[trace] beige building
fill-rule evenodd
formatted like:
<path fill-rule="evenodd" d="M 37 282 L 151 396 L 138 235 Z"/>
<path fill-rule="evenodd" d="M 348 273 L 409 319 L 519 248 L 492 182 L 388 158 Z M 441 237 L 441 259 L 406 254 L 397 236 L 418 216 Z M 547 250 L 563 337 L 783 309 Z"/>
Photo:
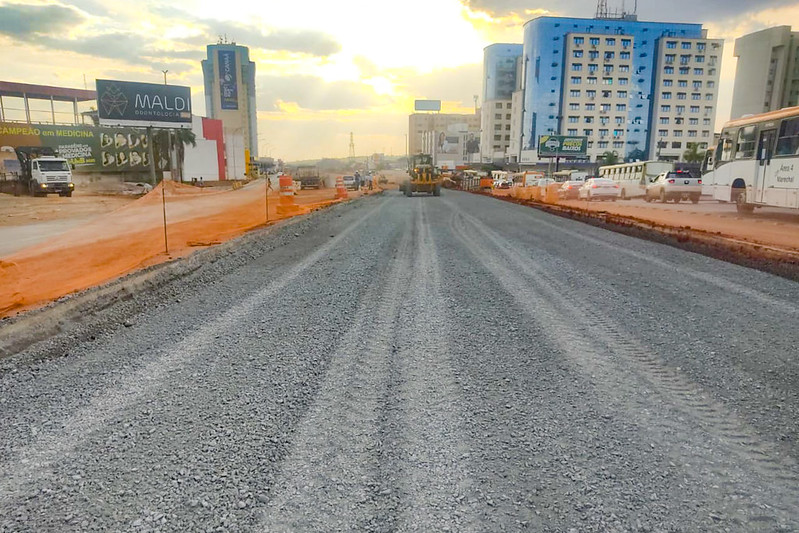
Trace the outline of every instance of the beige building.
<path fill-rule="evenodd" d="M 512 103 L 512 99 L 506 100 L 495 100 L 485 103 L 482 109 L 481 123 L 482 127 L 480 146 L 482 162 L 487 163 L 497 162 L 500 164 L 504 163 L 506 152 L 511 142 Z"/>
<path fill-rule="evenodd" d="M 792 106 L 799 105 L 799 32 L 792 32 L 790 26 L 779 26 L 749 34 L 735 40 L 734 54 L 737 59 L 737 67 L 734 85 L 731 119 L 739 118 L 747 114 L 756 114 Z"/>
<path fill-rule="evenodd" d="M 582 33 L 567 34 L 566 45 L 566 54 L 560 123 L 560 134 L 588 137 L 588 156 L 593 162 L 606 151 L 614 151 L 623 155 L 626 150 L 627 133 L 631 91 L 632 59 L 634 37 L 630 35 L 602 35 Z"/>
<path fill-rule="evenodd" d="M 680 160 L 689 143 L 698 143 L 700 149 L 705 150 L 712 144 L 714 131 L 723 43 L 722 39 L 697 39 L 662 37 L 658 46 L 652 111 L 650 157 L 665 160 Z"/>
<path fill-rule="evenodd" d="M 409 154 L 429 153 L 429 146 L 425 151 L 425 140 L 444 133 L 456 131 L 480 132 L 480 112 L 473 114 L 416 113 L 409 115 L 409 127 L 408 144 Z"/>

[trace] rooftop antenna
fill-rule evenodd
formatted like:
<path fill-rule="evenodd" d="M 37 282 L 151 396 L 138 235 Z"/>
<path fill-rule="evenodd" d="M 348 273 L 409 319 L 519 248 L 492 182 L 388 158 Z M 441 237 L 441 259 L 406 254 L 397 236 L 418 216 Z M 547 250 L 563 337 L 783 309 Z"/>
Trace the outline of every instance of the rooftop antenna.
<path fill-rule="evenodd" d="M 597 0 L 597 8 L 595 18 L 600 19 L 607 18 L 609 13 L 608 9 L 607 0 Z"/>

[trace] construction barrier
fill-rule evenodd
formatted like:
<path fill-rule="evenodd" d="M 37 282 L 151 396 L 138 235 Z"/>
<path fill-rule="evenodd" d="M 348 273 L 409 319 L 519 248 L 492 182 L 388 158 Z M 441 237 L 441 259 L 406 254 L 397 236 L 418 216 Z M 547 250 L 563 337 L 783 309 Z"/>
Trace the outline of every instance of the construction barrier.
<path fill-rule="evenodd" d="M 348 199 L 348 192 L 344 184 L 343 176 L 337 176 L 336 181 L 336 199 Z"/>
<path fill-rule="evenodd" d="M 287 175 L 284 175 L 279 177 L 280 195 L 279 204 L 277 208 L 278 215 L 290 215 L 300 213 L 300 208 L 295 201 L 295 186 L 293 178 Z"/>

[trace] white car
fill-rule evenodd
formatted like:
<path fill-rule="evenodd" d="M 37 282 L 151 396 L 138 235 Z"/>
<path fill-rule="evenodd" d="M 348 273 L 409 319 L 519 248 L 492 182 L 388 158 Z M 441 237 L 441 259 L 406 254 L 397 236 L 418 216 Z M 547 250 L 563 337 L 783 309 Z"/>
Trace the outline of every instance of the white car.
<path fill-rule="evenodd" d="M 694 203 L 698 203 L 702 192 L 702 180 L 693 176 L 690 172 L 684 171 L 670 171 L 662 173 L 652 180 L 646 187 L 644 199 L 648 202 L 655 200 L 659 200 L 664 203 L 670 200 L 677 204 L 681 200 L 689 200 Z"/>
<path fill-rule="evenodd" d="M 590 178 L 582 185 L 578 191 L 578 198 L 589 201 L 598 200 L 605 200 L 616 201 L 620 195 L 620 190 L 619 185 L 610 179 L 600 178 Z"/>

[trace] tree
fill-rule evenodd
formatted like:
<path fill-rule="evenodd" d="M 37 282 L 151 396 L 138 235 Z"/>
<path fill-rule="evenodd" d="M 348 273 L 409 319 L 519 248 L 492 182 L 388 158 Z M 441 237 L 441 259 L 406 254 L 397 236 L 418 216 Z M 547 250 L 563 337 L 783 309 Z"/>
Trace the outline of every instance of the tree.
<path fill-rule="evenodd" d="M 627 162 L 643 161 L 646 155 L 644 151 L 640 149 L 633 149 L 628 155 L 626 159 Z"/>
<path fill-rule="evenodd" d="M 695 143 L 688 143 L 687 146 L 688 149 L 683 153 L 683 157 L 684 161 L 691 163 L 699 163 L 703 161 L 705 156 L 705 151 L 700 151 L 699 144 L 694 142 Z"/>
<path fill-rule="evenodd" d="M 605 151 L 601 156 L 602 160 L 606 166 L 613 165 L 617 164 L 619 160 L 619 157 L 616 151 Z"/>
<path fill-rule="evenodd" d="M 182 180 L 185 158 L 185 146 L 190 144 L 191 146 L 196 147 L 196 137 L 193 131 L 189 129 L 176 129 L 172 130 L 160 129 L 154 131 L 153 138 L 153 143 L 154 157 L 157 169 L 171 171 L 173 180 Z M 169 156 L 169 144 L 171 138 L 172 148 L 176 155 L 176 169 L 171 168 L 171 160 Z"/>

